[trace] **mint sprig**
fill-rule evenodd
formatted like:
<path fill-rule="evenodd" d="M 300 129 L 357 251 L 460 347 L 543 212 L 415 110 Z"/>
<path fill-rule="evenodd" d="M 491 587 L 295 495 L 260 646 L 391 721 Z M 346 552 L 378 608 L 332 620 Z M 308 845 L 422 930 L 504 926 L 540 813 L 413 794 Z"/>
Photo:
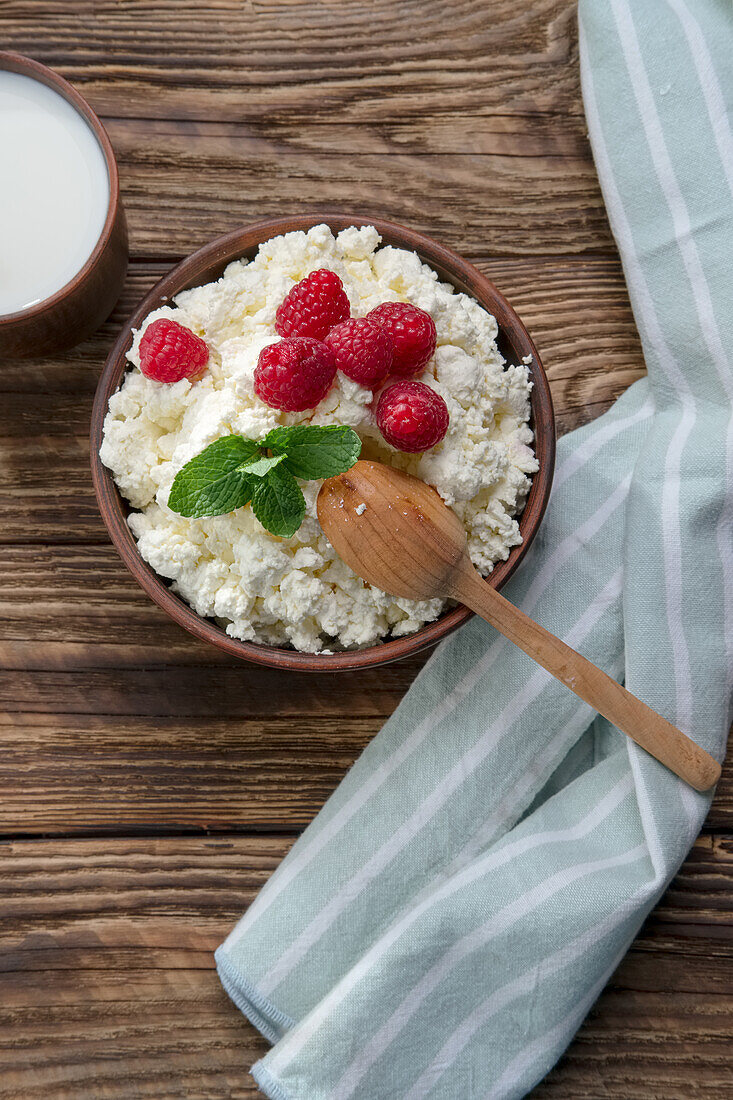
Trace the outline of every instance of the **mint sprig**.
<path fill-rule="evenodd" d="M 199 518 L 228 513 L 251 502 L 254 513 L 262 525 L 273 534 L 286 538 L 292 536 L 301 524 L 305 514 L 305 499 L 296 479 L 307 480 L 327 478 L 350 469 L 358 459 L 361 449 L 361 440 L 354 430 L 345 426 L 305 426 L 275 427 L 262 441 L 254 441 L 238 435 L 230 435 L 216 440 L 186 464 L 176 475 L 169 495 L 168 508 L 186 517 Z"/>

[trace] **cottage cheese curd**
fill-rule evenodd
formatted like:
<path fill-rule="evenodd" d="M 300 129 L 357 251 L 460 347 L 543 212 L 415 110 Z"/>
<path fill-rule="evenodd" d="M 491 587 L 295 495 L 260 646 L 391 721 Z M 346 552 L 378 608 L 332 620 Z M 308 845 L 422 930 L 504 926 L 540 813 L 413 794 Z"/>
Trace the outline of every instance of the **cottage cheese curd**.
<path fill-rule="evenodd" d="M 496 346 L 496 320 L 470 298 L 444 283 L 415 253 L 385 246 L 374 227 L 348 228 L 335 237 L 324 224 L 306 232 L 292 232 L 262 243 L 254 260 L 233 262 L 218 281 L 178 294 L 174 304 L 152 312 L 137 332 L 128 357 L 133 367 L 110 401 L 100 456 L 133 509 L 128 519 L 143 558 L 201 615 L 218 619 L 232 637 L 317 652 L 327 647 L 364 647 L 387 637 L 408 634 L 440 615 L 444 601 L 397 599 L 367 585 L 338 558 L 317 522 L 315 503 L 321 482 L 301 483 L 307 503 L 306 519 L 293 537 L 283 541 L 264 530 L 248 505 L 228 515 L 190 520 L 167 509 L 169 490 L 178 470 L 213 440 L 234 432 L 257 440 L 279 423 L 346 424 L 363 438 L 363 455 L 399 467 L 433 485 L 465 523 L 471 560 L 485 574 L 521 540 L 516 515 L 523 505 L 536 464 L 528 422 L 530 385 L 526 364 L 506 366 Z M 253 377 L 260 349 L 276 340 L 275 311 L 291 287 L 308 273 L 324 266 L 340 275 L 355 317 L 362 316 L 382 301 L 409 301 L 432 314 L 437 330 L 438 349 L 420 380 L 443 396 L 451 422 L 444 440 L 423 455 L 394 451 L 384 442 L 373 419 L 372 393 L 339 373 L 331 390 L 315 411 L 290 414 L 266 407 L 254 394 Z M 165 385 L 147 378 L 139 371 L 139 342 L 148 324 L 161 316 L 175 319 L 205 339 L 210 349 L 209 367 L 202 380 Z"/>

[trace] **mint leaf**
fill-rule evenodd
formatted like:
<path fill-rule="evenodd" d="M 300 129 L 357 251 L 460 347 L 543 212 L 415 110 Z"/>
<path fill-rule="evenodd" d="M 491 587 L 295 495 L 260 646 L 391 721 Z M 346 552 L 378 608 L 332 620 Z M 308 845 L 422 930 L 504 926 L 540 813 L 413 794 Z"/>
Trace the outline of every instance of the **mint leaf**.
<path fill-rule="evenodd" d="M 240 468 L 242 473 L 260 478 L 264 476 L 272 469 L 287 459 L 285 454 L 277 454 L 272 457 L 262 456 L 258 450 L 258 456 L 243 464 Z"/>
<path fill-rule="evenodd" d="M 361 440 L 353 429 L 344 425 L 324 426 L 283 426 L 271 430 L 261 444 L 278 454 L 285 454 L 285 466 L 291 474 L 305 480 L 328 478 L 351 468 L 358 459 L 361 449 Z"/>
<path fill-rule="evenodd" d="M 252 494 L 252 507 L 255 515 L 262 525 L 273 534 L 285 538 L 292 536 L 299 528 L 305 515 L 305 499 L 293 475 L 280 465 L 272 468 L 264 477 L 257 479 L 254 483 Z"/>
<path fill-rule="evenodd" d="M 276 427 L 260 443 L 235 435 L 226 436 L 209 445 L 178 472 L 171 488 L 168 505 L 174 511 L 191 519 L 231 512 L 251 501 L 254 513 L 263 526 L 274 534 L 285 538 L 293 536 L 305 516 L 305 501 L 295 477 L 307 480 L 326 478 L 348 470 L 358 459 L 361 449 L 360 437 L 349 426 L 304 426 Z"/>
<path fill-rule="evenodd" d="M 243 506 L 251 499 L 254 478 L 249 478 L 240 467 L 260 455 L 258 444 L 237 435 L 229 435 L 214 441 L 179 470 L 174 480 L 168 500 L 168 508 L 190 519 L 227 513 Z"/>

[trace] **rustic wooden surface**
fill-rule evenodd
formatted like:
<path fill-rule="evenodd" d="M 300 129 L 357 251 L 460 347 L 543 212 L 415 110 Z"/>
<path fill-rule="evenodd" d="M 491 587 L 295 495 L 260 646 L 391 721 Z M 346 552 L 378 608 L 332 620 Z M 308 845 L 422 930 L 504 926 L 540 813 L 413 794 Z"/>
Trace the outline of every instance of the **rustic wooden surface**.
<path fill-rule="evenodd" d="M 227 1000 L 212 969 L 213 949 L 407 689 L 421 661 L 330 679 L 273 673 L 232 663 L 174 628 L 120 570 L 95 510 L 88 471 L 86 437 L 92 396 L 101 363 L 126 312 L 172 263 L 212 236 L 263 216 L 337 206 L 402 220 L 455 247 L 489 273 L 526 320 L 547 365 L 563 431 L 597 416 L 644 368 L 587 141 L 578 84 L 574 4 L 559 0 L 322 0 L 214 0 L 3 0 L 0 16 L 3 44 L 47 62 L 73 81 L 104 118 L 118 155 L 133 252 L 126 292 L 112 318 L 93 339 L 59 359 L 2 365 L 0 372 L 0 945 L 0 1098 L 256 1097 L 247 1069 L 265 1045 Z M 733 1096 L 733 765 L 730 761 L 702 838 L 559 1065 L 533 1095 L 544 1100 L 724 1100 Z"/>

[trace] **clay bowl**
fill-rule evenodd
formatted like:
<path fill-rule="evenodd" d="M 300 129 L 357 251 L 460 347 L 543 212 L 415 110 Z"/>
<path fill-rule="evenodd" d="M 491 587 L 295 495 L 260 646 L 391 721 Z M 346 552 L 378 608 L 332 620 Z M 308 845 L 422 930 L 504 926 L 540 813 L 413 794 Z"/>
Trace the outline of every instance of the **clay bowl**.
<path fill-rule="evenodd" d="M 125 354 L 132 344 L 132 333 L 150 312 L 183 290 L 206 283 L 220 276 L 229 262 L 240 257 L 253 257 L 259 244 L 273 236 L 326 222 L 335 233 L 350 225 L 375 225 L 384 243 L 415 251 L 446 281 L 470 295 L 496 317 L 500 329 L 499 346 L 507 362 L 520 362 L 524 356 L 532 356 L 532 423 L 539 466 L 519 523 L 524 542 L 513 550 L 506 561 L 497 564 L 488 580 L 497 589 L 511 576 L 526 553 L 541 522 L 551 488 L 555 451 L 555 425 L 549 386 L 535 346 L 517 315 L 491 282 L 457 254 L 421 234 L 389 221 L 338 214 L 316 214 L 263 221 L 219 238 L 199 250 L 167 274 L 145 298 L 121 332 L 107 360 L 96 392 L 91 425 L 91 460 L 94 485 L 102 518 L 125 564 L 148 595 L 182 627 L 234 657 L 282 669 L 327 672 L 360 669 L 403 658 L 431 646 L 468 620 L 472 613 L 462 606 L 447 611 L 441 618 L 412 634 L 361 650 L 325 655 L 310 655 L 283 648 L 238 641 L 229 637 L 217 623 L 199 616 L 143 561 L 126 521 L 128 510 L 110 475 L 99 459 L 103 423 L 110 397 L 119 387 L 126 369 Z"/>
<path fill-rule="evenodd" d="M 70 281 L 53 295 L 21 311 L 0 316 L 0 358 L 26 358 L 51 354 L 73 346 L 93 333 L 109 315 L 121 292 L 128 262 L 128 242 L 125 215 L 120 196 L 118 172 L 113 149 L 102 123 L 83 97 L 64 79 L 46 66 L 19 54 L 0 51 L 0 69 L 28 76 L 50 87 L 64 97 L 89 124 L 101 146 L 106 163 L 110 189 L 107 215 L 99 240 L 84 265 Z"/>

